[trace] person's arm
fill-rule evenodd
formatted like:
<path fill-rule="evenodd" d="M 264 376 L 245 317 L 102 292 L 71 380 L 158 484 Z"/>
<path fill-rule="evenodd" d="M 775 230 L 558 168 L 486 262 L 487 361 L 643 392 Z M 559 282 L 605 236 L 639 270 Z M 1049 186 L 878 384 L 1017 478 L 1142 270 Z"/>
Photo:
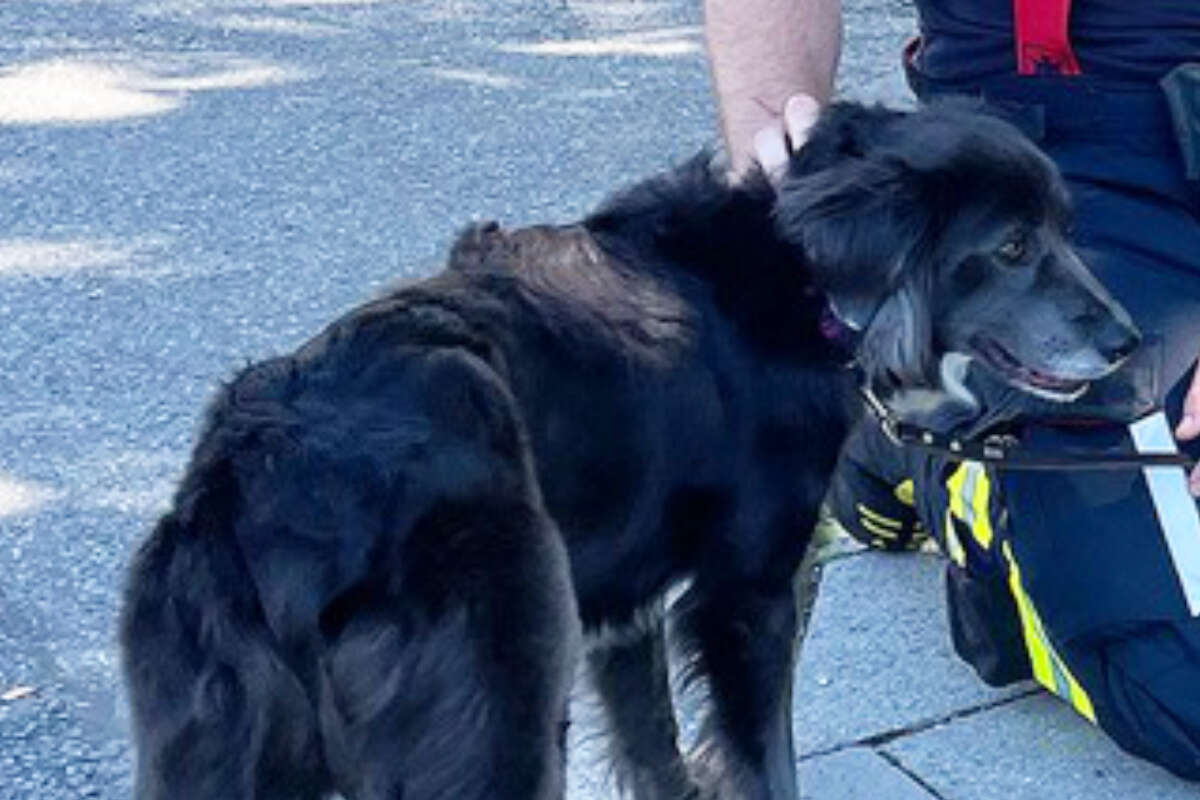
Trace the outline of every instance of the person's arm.
<path fill-rule="evenodd" d="M 755 136 L 766 127 L 781 130 L 785 102 L 795 94 L 809 95 L 822 105 L 830 100 L 841 44 L 842 20 L 841 0 L 705 0 L 705 35 L 723 131 L 733 173 L 740 174 L 754 161 Z"/>
<path fill-rule="evenodd" d="M 1185 398 L 1183 410 L 1183 417 L 1175 432 L 1177 437 L 1182 440 L 1189 440 L 1200 436 L 1200 364 L 1198 364 L 1188 393 Z M 1200 465 L 1196 465 L 1190 476 L 1189 485 L 1191 493 L 1195 496 L 1200 497 Z"/>

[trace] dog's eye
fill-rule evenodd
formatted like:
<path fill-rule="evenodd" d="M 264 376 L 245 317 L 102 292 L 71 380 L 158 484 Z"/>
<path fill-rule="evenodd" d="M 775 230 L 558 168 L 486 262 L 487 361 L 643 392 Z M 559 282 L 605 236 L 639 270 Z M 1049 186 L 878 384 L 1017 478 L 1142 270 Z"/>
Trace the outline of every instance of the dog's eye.
<path fill-rule="evenodd" d="M 1011 264 L 1015 264 L 1021 262 L 1025 256 L 1027 249 L 1027 234 L 1022 231 L 1010 236 L 1005 242 L 1000 245 L 996 252 L 1001 259 Z"/>

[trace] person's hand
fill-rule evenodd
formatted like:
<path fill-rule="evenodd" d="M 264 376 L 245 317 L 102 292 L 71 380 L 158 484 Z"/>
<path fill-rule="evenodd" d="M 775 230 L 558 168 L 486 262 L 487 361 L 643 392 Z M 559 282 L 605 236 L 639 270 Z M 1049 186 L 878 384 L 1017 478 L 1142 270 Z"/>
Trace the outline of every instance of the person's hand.
<path fill-rule="evenodd" d="M 1184 401 L 1182 418 L 1175 431 L 1176 438 L 1184 441 L 1193 439 L 1200 435 L 1200 364 L 1198 364 L 1190 387 Z M 1189 489 L 1193 496 L 1200 497 L 1200 465 L 1196 465 L 1189 476 Z"/>
<path fill-rule="evenodd" d="M 777 185 L 785 175 L 791 153 L 803 145 L 820 112 L 820 106 L 817 100 L 808 94 L 799 93 L 789 97 L 784 106 L 782 116 L 773 124 L 759 130 L 754 137 L 754 148 L 758 162 L 773 185 Z M 1200 417 L 1200 396 L 1198 396 L 1198 413 Z"/>

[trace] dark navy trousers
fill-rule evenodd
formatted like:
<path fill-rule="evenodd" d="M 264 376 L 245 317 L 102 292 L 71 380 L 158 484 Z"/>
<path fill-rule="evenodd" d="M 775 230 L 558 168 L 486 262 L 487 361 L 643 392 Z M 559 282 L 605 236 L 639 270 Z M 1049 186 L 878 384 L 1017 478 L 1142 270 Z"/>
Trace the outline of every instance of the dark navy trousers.
<path fill-rule="evenodd" d="M 949 589 L 956 646 L 969 661 L 980 655 L 970 644 L 990 635 L 971 628 L 989 624 L 1026 649 L 1034 677 L 1099 725 L 1122 747 L 1189 779 L 1200 780 L 1200 523 L 1195 502 L 1185 494 L 1183 469 L 1044 473 L 997 472 L 942 463 L 924 474 L 937 476 L 924 485 L 927 525 L 952 539 Z M 1086 262 L 1147 334 L 1160 336 L 1160 395 L 1175 387 L 1169 416 L 1099 429 L 1057 428 L 1028 420 L 1026 442 L 1038 447 L 1145 449 L 1168 448 L 1188 370 L 1200 353 L 1200 185 L 1187 181 L 1165 99 L 1156 86 L 1113 86 L 1085 78 L 1011 76 L 970 88 L 1025 131 L 1057 162 L 1075 202 L 1074 238 Z M 914 84 L 924 99 L 943 92 L 963 93 L 964 88 Z M 1004 590 L 1009 597 L 998 604 L 983 584 Z"/>

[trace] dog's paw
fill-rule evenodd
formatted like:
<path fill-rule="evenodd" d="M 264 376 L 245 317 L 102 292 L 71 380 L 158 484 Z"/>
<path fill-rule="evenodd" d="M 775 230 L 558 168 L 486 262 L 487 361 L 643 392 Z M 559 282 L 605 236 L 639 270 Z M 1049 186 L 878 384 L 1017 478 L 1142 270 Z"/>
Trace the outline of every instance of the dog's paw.
<path fill-rule="evenodd" d="M 633 775 L 627 770 L 616 777 L 617 793 L 622 800 L 719 800 L 719 796 L 710 792 L 700 783 L 693 779 L 690 769 L 681 762 L 676 762 L 675 768 L 669 769 L 639 770 Z"/>
<path fill-rule="evenodd" d="M 687 770 L 693 786 L 693 794 L 689 796 L 695 800 L 737 800 L 740 796 L 733 788 L 717 751 L 711 747 L 702 747 L 691 753 L 687 761 Z"/>

